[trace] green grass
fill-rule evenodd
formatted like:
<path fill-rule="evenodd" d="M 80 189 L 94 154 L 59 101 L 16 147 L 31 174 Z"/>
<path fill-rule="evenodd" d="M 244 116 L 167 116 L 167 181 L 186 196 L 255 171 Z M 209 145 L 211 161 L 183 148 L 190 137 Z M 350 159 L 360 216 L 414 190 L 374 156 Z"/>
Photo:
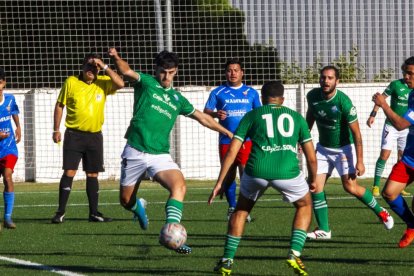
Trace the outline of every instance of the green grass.
<path fill-rule="evenodd" d="M 86 275 L 211 275 L 214 265 L 223 252 L 224 238 L 227 226 L 226 219 L 227 205 L 224 200 L 218 200 L 210 207 L 206 202 L 214 182 L 189 182 L 183 221 L 189 235 L 188 243 L 193 247 L 193 254 L 186 256 L 179 255 L 158 245 L 158 233 L 164 222 L 164 206 L 168 193 L 157 184 L 145 182 L 139 194 L 148 200 L 149 229 L 143 232 L 137 223 L 131 222 L 132 214 L 124 210 L 118 203 L 118 183 L 101 183 L 100 209 L 105 215 L 115 218 L 111 223 L 91 223 L 87 221 L 88 211 L 86 195 L 83 183 L 76 183 L 70 198 L 65 223 L 58 225 L 51 224 L 50 220 L 56 209 L 58 184 L 16 184 L 16 204 L 13 217 L 17 225 L 17 230 L 3 229 L 0 235 L 0 270 L 2 275 L 57 275 L 51 272 L 17 264 L 1 259 L 2 257 L 13 258 Z M 333 239 L 329 241 L 310 241 L 306 243 L 303 255 L 303 260 L 311 275 L 414 275 L 414 268 L 412 260 L 414 253 L 414 245 L 404 249 L 398 249 L 397 244 L 406 226 L 395 216 L 396 226 L 390 231 L 386 231 L 375 215 L 358 201 L 345 193 L 340 185 L 331 182 L 326 188 L 330 210 L 330 217 Z M 251 214 L 255 221 L 246 225 L 244 235 L 237 252 L 233 271 L 235 275 L 294 275 L 285 264 L 294 209 L 290 204 L 284 203 L 276 192 L 268 190 L 266 194 L 257 204 Z M 381 204 L 386 207 L 384 200 L 378 199 Z"/>

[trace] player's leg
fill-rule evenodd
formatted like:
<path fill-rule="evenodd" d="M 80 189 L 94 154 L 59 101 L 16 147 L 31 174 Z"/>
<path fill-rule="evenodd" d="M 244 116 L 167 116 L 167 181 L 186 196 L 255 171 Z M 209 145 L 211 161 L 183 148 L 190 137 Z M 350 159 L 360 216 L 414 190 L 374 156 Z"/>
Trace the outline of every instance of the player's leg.
<path fill-rule="evenodd" d="M 304 265 L 300 258 L 303 249 L 307 238 L 307 231 L 310 225 L 312 216 L 312 200 L 309 191 L 309 186 L 305 179 L 304 175 L 301 172 L 297 177 L 286 180 L 273 180 L 269 182 L 271 186 L 279 191 L 283 196 L 284 200 L 293 204 L 296 210 L 292 225 L 292 232 L 290 242 L 290 246 L 286 262 L 289 267 L 294 269 L 295 273 L 301 275 L 307 275 L 307 273 Z"/>
<path fill-rule="evenodd" d="M 138 219 L 141 229 L 146 230 L 148 227 L 148 220 L 146 212 L 146 201 L 141 198 L 137 199 L 137 193 L 141 179 L 144 175 L 147 167 L 145 158 L 146 154 L 139 151 L 126 144 L 122 154 L 120 186 L 120 204 L 127 210 L 134 214 L 134 218 Z"/>
<path fill-rule="evenodd" d="M 64 172 L 60 180 L 59 187 L 59 192 L 58 207 L 57 211 L 52 219 L 52 223 L 57 223 L 55 224 L 63 223 L 65 215 L 67 203 L 72 189 L 73 179 L 77 172 L 78 167 L 83 154 L 82 153 L 82 139 L 78 137 L 77 132 L 67 129 L 64 134 L 63 153 L 63 166 Z"/>
<path fill-rule="evenodd" d="M 255 202 L 245 197 L 241 194 L 239 194 L 236 209 L 230 219 L 228 226 L 228 231 L 226 237 L 224 248 L 224 252 L 222 258 L 219 260 L 214 268 L 214 271 L 222 275 L 230 275 L 231 271 L 232 271 L 233 261 L 244 231 L 244 227 L 246 222 L 247 217 L 254 206 Z"/>
<path fill-rule="evenodd" d="M 377 201 L 370 190 L 358 184 L 356 179 L 356 175 L 353 173 L 351 174 L 346 174 L 341 176 L 342 183 L 345 191 L 349 193 L 357 198 L 377 215 L 382 223 L 383 223 L 385 228 L 388 230 L 392 229 L 394 225 L 394 221 L 392 217 L 385 208 L 382 207 Z"/>
<path fill-rule="evenodd" d="M 2 171 L 4 187 L 3 197 L 4 201 L 4 228 L 10 229 L 14 229 L 17 227 L 12 220 L 12 216 L 14 205 L 15 196 L 14 191 L 14 183 L 12 177 L 13 172 L 15 165 L 17 161 L 17 156 L 13 155 L 7 155 L 5 158 L 5 165 Z"/>
<path fill-rule="evenodd" d="M 372 194 L 377 197 L 380 196 L 379 188 L 381 183 L 381 178 L 387 161 L 391 153 L 391 150 L 386 149 L 382 148 L 384 149 L 381 149 L 380 155 L 376 162 L 375 169 L 374 181 L 372 189 Z"/>
<path fill-rule="evenodd" d="M 406 144 L 407 137 L 409 130 L 410 129 L 403 129 L 405 130 L 398 131 L 397 146 L 397 150 L 398 150 L 397 154 L 398 158 L 398 161 L 401 160 Z M 411 193 L 404 189 L 401 193 L 402 196 L 411 196 Z M 412 210 L 414 210 L 413 208 Z"/>
<path fill-rule="evenodd" d="M 287 261 L 288 266 L 293 268 L 297 274 L 302 275 L 307 275 L 306 269 L 300 257 L 302 251 L 304 247 L 307 236 L 307 231 L 309 227 L 311 222 L 312 212 L 312 200 L 309 192 L 304 197 L 294 203 L 296 210 L 294 219 L 290 244 L 290 248 Z"/>
<path fill-rule="evenodd" d="M 228 173 L 223 183 L 223 187 L 225 187 L 225 193 L 226 199 L 228 203 L 227 220 L 228 218 L 228 221 L 235 209 L 237 200 L 236 199 L 237 195 L 236 194 L 236 190 L 237 184 L 235 180 L 237 171 L 237 167 L 236 164 L 233 164 Z M 219 147 L 220 162 L 222 163 L 227 152 L 229 148 L 229 144 L 220 144 Z"/>
<path fill-rule="evenodd" d="M 406 183 L 410 183 L 413 181 L 413 177 L 414 171 L 410 168 L 406 166 L 400 161 L 394 166 L 382 192 L 382 197 L 386 200 L 390 207 L 406 224 L 407 228 L 404 234 L 399 243 L 399 247 L 403 248 L 411 244 L 414 239 L 414 215 L 408 206 L 408 205 L 404 199 L 401 195 L 401 191 L 406 187 Z"/>
<path fill-rule="evenodd" d="M 249 141 L 245 141 L 239 151 L 236 157 L 235 164 L 236 162 L 239 172 L 239 174 L 240 178 L 241 178 L 244 172 L 245 167 L 247 163 L 251 151 L 252 143 L 250 139 Z M 253 221 L 251 217 L 250 212 L 245 221 L 249 223 Z"/>
<path fill-rule="evenodd" d="M 170 169 L 159 171 L 153 177 L 155 181 L 159 182 L 162 186 L 168 190 L 170 194 L 165 206 L 166 216 L 165 223 L 180 223 L 182 218 L 184 205 L 183 202 L 185 197 L 186 191 L 186 186 L 183 174 L 182 174 L 177 165 L 177 169 Z M 193 250 L 186 244 L 176 250 L 177 253 L 182 254 L 190 254 Z M 171 158 L 170 162 L 174 163 Z"/>
<path fill-rule="evenodd" d="M 328 208 L 328 204 L 326 199 L 326 195 L 324 191 L 324 187 L 333 169 L 328 152 L 323 147 L 318 144 L 317 147 L 317 154 L 318 166 L 316 180 L 315 178 L 316 187 L 315 191 L 311 193 L 311 196 L 313 204 L 313 209 L 315 217 L 318 227 L 313 231 L 308 233 L 307 236 L 310 239 L 331 239 L 331 230 L 329 225 Z"/>
<path fill-rule="evenodd" d="M 109 222 L 113 219 L 104 216 L 101 212 L 98 211 L 99 197 L 99 183 L 98 178 L 99 172 L 104 172 L 103 147 L 103 136 L 101 132 L 97 133 L 90 133 L 84 134 L 85 143 L 87 143 L 86 148 L 84 155 L 82 159 L 83 163 L 83 168 L 87 176 L 86 181 L 86 189 L 89 205 L 89 222 Z"/>
<path fill-rule="evenodd" d="M 381 151 L 379 156 L 376 162 L 374 174 L 374 181 L 372 189 L 372 194 L 377 197 L 380 196 L 379 189 L 381 182 L 381 178 L 387 161 L 391 153 L 391 151 L 394 147 L 395 142 L 397 138 L 397 132 L 395 128 L 387 124 L 384 124 L 382 133 L 381 142 Z"/>

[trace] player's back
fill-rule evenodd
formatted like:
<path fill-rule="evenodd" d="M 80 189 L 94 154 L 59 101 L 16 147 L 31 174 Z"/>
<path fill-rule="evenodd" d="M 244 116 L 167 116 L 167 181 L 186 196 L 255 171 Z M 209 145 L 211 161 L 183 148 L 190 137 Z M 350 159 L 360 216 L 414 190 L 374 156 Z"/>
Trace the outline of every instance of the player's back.
<path fill-rule="evenodd" d="M 289 179 L 297 176 L 300 172 L 297 155 L 297 142 L 301 143 L 311 140 L 310 132 L 307 124 L 304 118 L 297 112 L 289 108 L 282 106 L 269 104 L 253 110 L 248 113 L 242 120 L 235 136 L 240 139 L 244 139 L 249 136 L 252 141 L 252 150 L 246 168 L 246 172 L 251 176 L 269 179 Z"/>

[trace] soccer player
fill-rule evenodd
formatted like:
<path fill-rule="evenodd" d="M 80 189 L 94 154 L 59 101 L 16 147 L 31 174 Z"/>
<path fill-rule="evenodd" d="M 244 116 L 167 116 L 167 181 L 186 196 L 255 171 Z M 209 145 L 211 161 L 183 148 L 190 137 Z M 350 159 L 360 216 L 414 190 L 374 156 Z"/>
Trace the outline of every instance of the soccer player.
<path fill-rule="evenodd" d="M 240 190 L 236 208 L 229 222 L 223 257 L 218 262 L 214 270 L 221 275 L 231 275 L 234 257 L 243 233 L 246 218 L 258 200 L 270 186 L 281 193 L 285 201 L 292 203 L 297 208 L 293 221 L 292 233 L 287 262 L 288 266 L 293 268 L 297 274 L 307 275 L 306 269 L 300 258 L 306 239 L 306 233 L 310 225 L 312 214 L 312 204 L 309 190 L 315 189 L 315 182 L 317 161 L 309 129 L 305 119 L 298 113 L 282 105 L 284 101 L 284 88 L 280 81 L 271 81 L 264 84 L 261 91 L 263 106 L 248 112 L 241 121 L 235 133 L 225 158 L 216 184 L 207 202 L 211 205 L 215 197 L 223 193 L 225 178 L 246 138 L 250 137 L 252 144 L 252 149 L 241 180 Z M 299 142 L 307 161 L 308 177 L 306 182 L 304 174 L 300 170 L 297 156 L 298 152 L 297 146 Z"/>
<path fill-rule="evenodd" d="M 312 232 L 308 233 L 308 238 L 313 239 L 331 239 L 331 231 L 328 221 L 328 206 L 324 189 L 326 183 L 334 168 L 337 170 L 340 176 L 344 190 L 354 196 L 373 211 L 380 219 L 388 230 L 392 228 L 394 223 L 393 219 L 387 211 L 380 206 L 370 191 L 359 185 L 356 178 L 363 175 L 365 171 L 365 167 L 363 161 L 363 147 L 356 109 L 353 105 L 351 99 L 343 92 L 335 88 L 339 83 L 339 70 L 333 66 L 326 66 L 320 70 L 320 88 L 316 88 L 310 91 L 307 95 L 308 108 L 306 118 L 310 130 L 316 122 L 319 134 L 319 142 L 316 147 L 318 163 L 318 167 L 316 179 L 316 189 L 311 193 L 313 202 L 313 207 L 318 227 Z"/>
<path fill-rule="evenodd" d="M 398 160 L 400 160 L 404 149 L 405 148 L 408 129 L 406 129 L 399 131 L 392 125 L 389 119 L 385 119 L 382 135 L 381 150 L 380 155 L 376 161 L 374 181 L 372 189 L 373 195 L 377 197 L 380 196 L 379 188 L 380 186 L 381 177 L 385 168 L 385 165 L 390 155 L 395 142 L 397 143 L 398 156 Z M 390 106 L 393 111 L 400 116 L 402 116 L 406 113 L 408 104 L 408 95 L 411 90 L 402 78 L 398 80 L 395 80 L 390 83 L 382 94 L 383 94 L 385 98 L 391 97 Z M 370 127 L 374 123 L 376 115 L 379 109 L 375 104 L 367 121 L 367 125 Z M 408 196 L 411 194 L 402 189 L 402 196 Z M 405 64 L 402 64 L 402 70 L 404 71 Z"/>
<path fill-rule="evenodd" d="M 17 225 L 11 220 L 14 204 L 15 195 L 14 190 L 14 185 L 12 177 L 13 171 L 18 158 L 18 154 L 17 143 L 19 143 L 21 139 L 21 129 L 19 119 L 19 109 L 16 103 L 15 97 L 11 94 L 5 94 L 4 89 L 6 85 L 6 79 L 4 70 L 0 67 L 0 174 L 3 178 L 4 188 L 3 196 L 4 202 L 4 218 L 3 227 L 9 229 L 15 229 Z M 14 133 L 11 121 L 13 119 L 16 128 Z"/>
<path fill-rule="evenodd" d="M 98 174 L 104 171 L 103 150 L 103 138 L 101 130 L 104 120 L 104 109 L 107 96 L 113 94 L 119 89 L 124 88 L 124 82 L 120 76 L 107 65 L 106 66 L 98 54 L 89 54 L 84 58 L 81 75 L 68 77 L 62 87 L 56 103 L 54 112 L 53 139 L 54 143 L 59 143 L 62 139 L 60 130 L 60 125 L 64 108 L 67 107 L 67 113 L 65 121 L 66 130 L 64 135 L 63 154 L 63 166 L 64 172 L 60 180 L 59 193 L 59 206 L 55 215 L 52 219 L 52 223 L 62 223 L 64 220 L 66 207 L 72 187 L 73 179 L 77 172 L 80 161 L 82 159 L 83 170 L 86 172 L 86 188 L 89 204 L 89 222 L 110 222 L 112 219 L 105 217 L 98 210 L 99 189 Z M 104 71 L 105 75 L 99 75 L 99 70 Z"/>
<path fill-rule="evenodd" d="M 394 111 L 387 103 L 384 96 L 379 93 L 374 94 L 372 99 L 376 106 L 382 108 L 387 118 L 398 131 L 409 129 L 407 140 L 407 144 L 405 148 L 401 159 L 394 165 L 382 191 L 382 195 L 392 209 L 406 224 L 407 228 L 399 243 L 399 247 L 402 248 L 409 246 L 414 239 L 414 216 L 403 197 L 402 198 L 401 193 L 414 179 L 414 93 L 412 89 L 414 89 L 414 55 L 405 61 L 402 67 L 403 71 L 403 78 L 408 87 L 411 91 L 408 98 L 408 108 L 405 114 L 401 116 Z M 414 206 L 414 198 L 412 203 Z"/>
<path fill-rule="evenodd" d="M 246 113 L 254 108 L 261 106 L 259 96 L 257 91 L 251 87 L 245 85 L 242 81 L 244 74 L 244 67 L 239 59 L 232 58 L 227 61 L 224 67 L 226 79 L 226 83 L 214 89 L 210 94 L 204 109 L 204 112 L 210 115 L 214 118 L 218 118 L 221 125 L 232 132 L 235 131 L 240 121 Z M 234 163 L 231 167 L 224 184 L 226 198 L 229 206 L 227 216 L 228 220 L 235 209 L 236 203 L 236 182 L 235 180 L 238 167 L 240 178 L 242 174 L 251 150 L 251 143 L 250 139 L 246 139 L 241 148 Z M 228 150 L 231 139 L 225 135 L 219 134 L 219 150 L 220 162 L 222 163 L 225 155 Z M 250 214 L 247 218 L 248 222 L 251 222 Z"/>
<path fill-rule="evenodd" d="M 183 211 L 183 203 L 186 192 L 186 186 L 183 174 L 178 166 L 172 159 L 169 153 L 169 137 L 178 115 L 183 115 L 194 119 L 204 126 L 228 136 L 233 134 L 216 122 L 211 116 L 196 110 L 184 96 L 172 87 L 173 81 L 177 73 L 179 63 L 177 55 L 173 52 L 165 51 L 159 52 L 154 61 L 155 65 L 155 76 L 132 70 L 127 62 L 122 59 L 115 48 L 110 48 L 109 53 L 121 74 L 133 81 L 134 95 L 133 115 L 125 136 L 127 141 L 122 154 L 120 189 L 120 203 L 125 209 L 133 212 L 138 219 L 143 230 L 147 229 L 148 223 L 144 204 L 136 198 L 141 178 L 147 172 L 152 179 L 158 182 L 169 191 L 169 197 L 166 203 L 166 223 L 180 223 Z M 192 250 L 188 245 L 184 245 L 175 251 L 181 254 L 190 254 Z"/>

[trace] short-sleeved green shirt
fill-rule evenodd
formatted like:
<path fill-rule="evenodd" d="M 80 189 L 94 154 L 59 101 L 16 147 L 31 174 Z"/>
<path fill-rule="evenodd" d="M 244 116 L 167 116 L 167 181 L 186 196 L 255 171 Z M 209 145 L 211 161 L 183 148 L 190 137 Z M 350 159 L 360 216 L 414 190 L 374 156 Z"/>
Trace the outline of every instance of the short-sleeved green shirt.
<path fill-rule="evenodd" d="M 404 81 L 403 79 L 398 79 L 400 80 L 395 80 L 390 83 L 384 91 L 384 94 L 391 97 L 390 104 L 391 109 L 397 114 L 402 117 L 406 112 L 408 108 L 408 96 L 411 91 L 411 90 Z M 392 125 L 388 118 L 385 120 L 385 124 Z"/>
<path fill-rule="evenodd" d="M 139 81 L 134 83 L 134 95 L 133 116 L 131 120 L 125 136 L 129 145 L 143 152 L 154 154 L 158 154 L 169 153 L 170 146 L 169 141 L 169 136 L 178 115 L 183 115 L 188 116 L 194 113 L 195 109 L 191 103 L 180 93 L 171 87 L 166 89 L 162 87 L 158 81 L 153 76 L 141 73 L 139 73 L 140 77 Z"/>
<path fill-rule="evenodd" d="M 297 144 L 311 141 L 310 131 L 305 119 L 297 112 L 286 107 L 274 105 L 265 105 L 249 112 L 243 117 L 235 133 L 235 138 L 244 141 L 247 137 L 251 137 L 252 145 L 251 152 L 244 171 L 250 176 L 267 179 L 291 179 L 298 176 L 300 171 L 297 155 Z"/>
<path fill-rule="evenodd" d="M 353 136 L 348 125 L 358 120 L 356 109 L 349 97 L 343 92 L 337 89 L 334 96 L 327 101 L 323 96 L 323 92 L 321 88 L 316 88 L 307 93 L 308 111 L 314 116 L 319 133 L 319 142 L 322 146 L 330 148 L 339 148 L 353 143 Z"/>

